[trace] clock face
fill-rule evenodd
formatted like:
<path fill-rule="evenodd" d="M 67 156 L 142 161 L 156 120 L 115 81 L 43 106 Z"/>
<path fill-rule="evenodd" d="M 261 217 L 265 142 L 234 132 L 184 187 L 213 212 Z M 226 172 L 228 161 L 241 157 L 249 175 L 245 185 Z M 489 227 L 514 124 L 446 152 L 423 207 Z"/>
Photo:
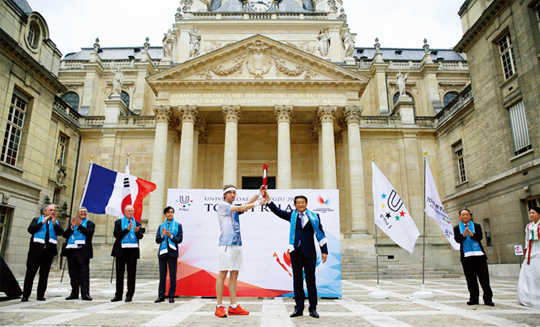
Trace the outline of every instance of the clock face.
<path fill-rule="evenodd" d="M 248 5 L 249 7 L 252 11 L 263 12 L 270 10 L 272 6 L 273 2 L 273 0 L 248 0 Z"/>

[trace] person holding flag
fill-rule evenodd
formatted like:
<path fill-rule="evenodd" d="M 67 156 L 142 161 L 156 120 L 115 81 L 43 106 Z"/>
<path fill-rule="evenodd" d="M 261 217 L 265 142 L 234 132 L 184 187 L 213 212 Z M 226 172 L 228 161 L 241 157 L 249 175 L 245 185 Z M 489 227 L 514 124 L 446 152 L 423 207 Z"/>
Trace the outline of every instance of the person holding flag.
<path fill-rule="evenodd" d="M 62 235 L 68 240 L 66 246 L 63 251 L 62 256 L 66 256 L 68 261 L 68 268 L 70 279 L 70 283 L 72 288 L 71 293 L 65 300 L 74 300 L 79 298 L 79 288 L 82 300 L 92 301 L 89 290 L 90 286 L 89 264 L 90 260 L 93 256 L 92 237 L 95 230 L 95 224 L 87 218 L 88 213 L 86 207 L 80 207 L 75 218 L 71 218 L 70 225 Z"/>
<path fill-rule="evenodd" d="M 494 306 L 492 300 L 493 294 L 490 287 L 489 276 L 487 261 L 487 257 L 481 243 L 483 236 L 481 226 L 471 221 L 471 212 L 467 209 L 461 209 L 458 214 L 461 221 L 454 229 L 455 241 L 461 245 L 460 250 L 461 254 L 460 258 L 466 279 L 468 289 L 471 297 L 467 303 L 469 305 L 475 305 L 479 304 L 479 291 L 477 277 L 484 292 L 483 297 L 485 305 Z"/>
<path fill-rule="evenodd" d="M 37 301 L 45 301 L 45 294 L 47 286 L 48 277 L 53 258 L 57 255 L 57 235 L 63 235 L 64 232 L 56 218 L 56 208 L 54 204 L 49 204 L 44 207 L 42 215 L 33 219 L 28 228 L 28 232 L 32 235 L 27 260 L 27 268 L 24 280 L 24 284 L 22 302 L 27 302 L 31 293 L 35 276 L 39 269 L 39 279 L 37 291 Z"/>
<path fill-rule="evenodd" d="M 174 208 L 169 206 L 164 209 L 164 214 L 166 218 L 165 222 L 159 227 L 156 236 L 156 243 L 160 245 L 158 254 L 159 264 L 159 272 L 160 280 L 158 290 L 158 297 L 154 302 L 156 303 L 163 302 L 165 298 L 165 293 L 167 269 L 168 265 L 170 284 L 168 295 L 169 299 L 169 303 L 174 303 L 176 299 L 174 299 L 176 290 L 177 274 L 178 246 L 183 241 L 183 232 L 182 225 L 174 220 Z"/>
<path fill-rule="evenodd" d="M 141 223 L 134 219 L 134 207 L 131 205 L 126 205 L 124 211 L 125 216 L 115 221 L 114 231 L 113 234 L 116 239 L 112 251 L 111 255 L 116 257 L 116 292 L 114 297 L 111 302 L 121 301 L 123 294 L 124 274 L 127 265 L 128 290 L 126 294 L 125 302 L 131 302 L 135 291 L 137 261 L 140 257 L 139 244 L 139 240 L 143 238 L 145 232 L 141 227 Z"/>

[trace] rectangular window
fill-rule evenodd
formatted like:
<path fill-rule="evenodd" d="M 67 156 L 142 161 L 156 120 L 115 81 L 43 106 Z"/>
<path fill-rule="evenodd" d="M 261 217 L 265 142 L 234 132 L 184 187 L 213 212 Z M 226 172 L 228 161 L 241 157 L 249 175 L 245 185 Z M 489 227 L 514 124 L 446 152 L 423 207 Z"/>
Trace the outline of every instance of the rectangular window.
<path fill-rule="evenodd" d="M 514 56 L 513 47 L 509 33 L 507 33 L 500 39 L 499 39 L 498 43 L 501 60 L 502 65 L 505 77 L 505 81 L 506 80 L 515 74 L 515 61 Z"/>
<path fill-rule="evenodd" d="M 67 136 L 61 133 L 59 135 L 58 141 L 58 145 L 56 157 L 56 163 L 62 165 L 66 164 L 65 163 L 66 151 L 67 150 L 68 138 Z"/>
<path fill-rule="evenodd" d="M 28 99 L 23 98 L 22 95 L 16 94 L 14 93 L 12 97 L 4 139 L 3 144 L 2 151 L 0 155 L 0 161 L 7 163 L 14 166 L 16 163 L 18 155 L 20 151 L 20 144 L 23 131 L 24 120 L 28 103 Z"/>
<path fill-rule="evenodd" d="M 263 181 L 262 177 L 242 177 L 242 189 L 259 189 L 263 182 Z M 267 177 L 267 185 L 268 189 L 275 189 L 276 184 L 276 180 L 275 177 Z"/>
<path fill-rule="evenodd" d="M 524 106 L 523 101 L 519 101 L 519 102 L 512 106 L 508 109 L 510 117 L 510 121 L 515 153 L 519 154 L 531 149 L 531 145 L 529 135 L 525 110 Z"/>
<path fill-rule="evenodd" d="M 467 177 L 466 174 L 464 161 L 463 146 L 461 142 L 460 142 L 455 145 L 454 146 L 454 150 L 456 157 L 457 166 L 458 172 L 459 183 L 463 183 L 467 181 Z"/>
<path fill-rule="evenodd" d="M 487 219 L 484 219 L 484 230 L 486 238 L 486 245 L 488 246 L 492 246 L 492 239 L 491 234 L 490 223 L 489 218 L 485 218 Z"/>
<path fill-rule="evenodd" d="M 5 245 L 7 237 L 9 224 L 13 210 L 13 209 L 8 207 L 2 206 L 0 206 L 0 256 L 4 256 L 5 249 Z"/>

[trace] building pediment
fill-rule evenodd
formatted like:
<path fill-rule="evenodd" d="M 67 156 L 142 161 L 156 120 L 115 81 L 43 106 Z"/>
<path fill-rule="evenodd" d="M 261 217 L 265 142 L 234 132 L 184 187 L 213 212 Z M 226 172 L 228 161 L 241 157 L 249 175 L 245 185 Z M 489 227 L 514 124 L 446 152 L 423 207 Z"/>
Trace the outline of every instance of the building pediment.
<path fill-rule="evenodd" d="M 161 90 L 166 90 L 172 87 L 184 86 L 201 84 L 206 85 L 227 85 L 240 83 L 246 85 L 271 85 L 304 84 L 308 86 L 319 85 L 323 87 L 334 85 L 356 90 L 361 94 L 367 85 L 369 78 L 356 72 L 308 53 L 302 50 L 260 35 L 256 35 L 190 60 L 171 68 L 150 76 L 146 79 L 156 94 Z"/>

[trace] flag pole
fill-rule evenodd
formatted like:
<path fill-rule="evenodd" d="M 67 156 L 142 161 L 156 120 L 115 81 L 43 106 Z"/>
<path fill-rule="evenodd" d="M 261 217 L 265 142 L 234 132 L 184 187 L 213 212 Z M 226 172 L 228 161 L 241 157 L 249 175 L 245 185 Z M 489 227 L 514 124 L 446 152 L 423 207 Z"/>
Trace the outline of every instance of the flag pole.
<path fill-rule="evenodd" d="M 370 293 L 367 295 L 371 298 L 378 299 L 385 299 L 389 297 L 389 293 L 384 291 L 380 290 L 379 279 L 379 264 L 378 243 L 377 226 L 375 223 L 375 238 L 376 244 L 375 242 L 376 254 L 376 262 L 377 278 L 377 282 L 376 291 Z M 374 160 L 374 154 L 371 155 L 372 159 L 372 163 Z"/>
<path fill-rule="evenodd" d="M 426 178 L 427 172 L 426 168 L 427 156 L 427 152 L 424 152 L 423 162 L 424 168 L 424 186 L 423 190 L 424 195 L 423 216 L 423 241 L 422 264 L 422 282 L 421 291 L 415 292 L 413 294 L 414 298 L 429 299 L 434 297 L 434 293 L 430 291 L 426 291 L 425 286 L 425 249 L 426 227 L 426 200 L 425 202 L 426 196 Z"/>

